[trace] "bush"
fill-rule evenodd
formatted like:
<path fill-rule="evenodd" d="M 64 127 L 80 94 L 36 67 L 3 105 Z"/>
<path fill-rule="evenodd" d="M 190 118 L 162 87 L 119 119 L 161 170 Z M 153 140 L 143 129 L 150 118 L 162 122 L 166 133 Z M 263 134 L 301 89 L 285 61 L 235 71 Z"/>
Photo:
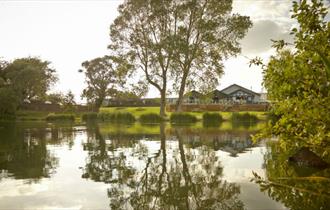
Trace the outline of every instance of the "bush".
<path fill-rule="evenodd" d="M 98 115 L 98 119 L 102 121 L 106 121 L 120 123 L 134 123 L 136 120 L 134 116 L 130 113 L 124 112 L 120 112 L 116 113 L 99 113 Z"/>
<path fill-rule="evenodd" d="M 249 122 L 256 123 L 258 120 L 257 116 L 249 113 L 245 113 L 241 114 L 241 113 L 234 112 L 233 114 L 232 112 L 231 120 L 234 121 Z"/>
<path fill-rule="evenodd" d="M 280 120 L 283 115 L 284 114 L 276 114 L 274 110 L 272 110 L 268 112 L 267 115 L 267 120 L 270 121 L 271 125 L 273 126 Z"/>
<path fill-rule="evenodd" d="M 217 127 L 221 125 L 219 124 L 221 124 L 223 120 L 222 116 L 218 113 L 209 113 L 207 112 L 203 114 L 203 126 L 206 127 Z"/>
<path fill-rule="evenodd" d="M 11 88 L 3 87 L 4 88 L 0 88 L 0 117 L 5 119 L 10 118 L 14 118 L 19 102 L 19 98 L 17 97 L 17 93 L 13 90 Z"/>
<path fill-rule="evenodd" d="M 45 119 L 48 121 L 75 121 L 75 116 L 72 114 L 58 114 L 50 113 L 52 114 L 48 114 L 48 115 Z"/>
<path fill-rule="evenodd" d="M 257 124 L 258 120 L 257 116 L 249 113 L 242 113 L 244 114 L 238 113 L 232 113 L 232 117 L 231 117 L 233 128 L 236 128 L 243 127 L 247 129 Z"/>
<path fill-rule="evenodd" d="M 82 120 L 85 121 L 90 121 L 97 120 L 98 116 L 99 115 L 95 112 L 92 112 L 88 113 L 84 113 L 82 116 Z"/>
<path fill-rule="evenodd" d="M 163 121 L 163 120 L 159 114 L 151 113 L 147 114 L 144 114 L 140 116 L 139 121 L 142 123 L 159 123 Z"/>
<path fill-rule="evenodd" d="M 170 117 L 170 122 L 173 123 L 178 124 L 182 124 L 195 123 L 197 120 L 196 116 L 192 115 L 188 113 L 173 113 Z"/>

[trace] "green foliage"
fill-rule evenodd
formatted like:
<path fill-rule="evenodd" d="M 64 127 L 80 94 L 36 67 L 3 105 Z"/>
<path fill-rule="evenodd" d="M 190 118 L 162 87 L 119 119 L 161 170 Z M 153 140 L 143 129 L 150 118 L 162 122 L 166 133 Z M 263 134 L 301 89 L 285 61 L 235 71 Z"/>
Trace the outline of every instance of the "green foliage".
<path fill-rule="evenodd" d="M 72 114 L 57 114 L 51 113 L 44 119 L 47 121 L 73 121 L 71 122 L 75 121 L 75 116 Z"/>
<path fill-rule="evenodd" d="M 279 136 L 284 145 L 309 146 L 316 148 L 325 148 L 330 142 L 330 76 L 329 72 L 330 48 L 330 23 L 324 19 L 328 11 L 320 0 L 314 0 L 310 2 L 303 0 L 300 3 L 294 2 L 293 7 L 293 13 L 292 17 L 298 21 L 300 27 L 292 29 L 292 33 L 295 37 L 294 47 L 296 51 L 285 50 L 283 43 L 279 42 L 276 44 L 277 52 L 277 56 L 272 56 L 268 64 L 264 68 L 263 72 L 264 76 L 264 85 L 267 89 L 269 98 L 273 103 L 273 111 L 276 116 L 281 116 L 270 128 L 271 134 Z"/>
<path fill-rule="evenodd" d="M 66 112 L 71 112 L 75 111 L 75 107 L 76 103 L 74 98 L 74 94 L 70 91 L 65 95 L 64 95 L 62 99 L 62 103 L 63 107 Z"/>
<path fill-rule="evenodd" d="M 233 128 L 236 128 L 243 127 L 247 129 L 251 127 L 256 125 L 258 121 L 258 117 L 256 115 L 248 113 L 243 113 L 233 112 L 231 118 Z"/>
<path fill-rule="evenodd" d="M 170 117 L 170 122 L 176 124 L 186 124 L 193 123 L 197 122 L 197 120 L 196 116 L 193 115 L 188 113 L 173 113 Z"/>
<path fill-rule="evenodd" d="M 82 121 L 93 121 L 97 120 L 98 116 L 98 113 L 94 112 L 89 112 L 91 113 L 84 113 L 82 116 Z"/>
<path fill-rule="evenodd" d="M 142 114 L 139 119 L 140 122 L 145 124 L 150 123 L 159 123 L 163 121 L 162 117 L 158 114 L 152 113 L 148 113 L 150 114 Z"/>
<path fill-rule="evenodd" d="M 257 122 L 258 120 L 257 116 L 253 114 L 247 113 L 243 113 L 233 112 L 231 118 L 232 121 L 249 122 Z"/>
<path fill-rule="evenodd" d="M 102 121 L 105 121 L 119 123 L 134 123 L 136 121 L 135 117 L 131 113 L 123 112 L 117 112 L 113 113 L 99 113 L 98 115 L 98 119 Z"/>
<path fill-rule="evenodd" d="M 46 99 L 46 101 L 48 101 L 52 103 L 53 104 L 63 104 L 64 100 L 64 95 L 61 93 L 50 93 L 52 94 L 47 94 Z"/>
<path fill-rule="evenodd" d="M 105 56 L 86 61 L 82 63 L 84 70 L 80 70 L 80 72 L 84 72 L 85 76 L 85 80 L 88 86 L 83 90 L 82 97 L 87 99 L 89 103 L 94 105 L 97 111 L 101 107 L 102 103 L 107 96 L 113 96 L 116 92 L 116 86 L 124 84 L 127 73 L 131 66 L 123 59 L 111 56 Z"/>
<path fill-rule="evenodd" d="M 52 85 L 56 82 L 57 78 L 55 75 L 55 70 L 51 69 L 48 61 L 43 61 L 38 58 L 27 57 L 29 58 L 25 58 L 17 59 L 10 63 L 4 61 L 0 61 L 0 115 L 2 116 L 6 115 L 7 116 L 14 115 L 19 105 L 26 101 L 37 100 L 41 101 L 45 99 L 46 93 Z"/>
<path fill-rule="evenodd" d="M 11 88 L 5 87 L 0 87 L 0 118 L 11 118 L 10 116 L 16 115 L 15 114 L 19 103 L 19 99 L 16 95 L 15 92 Z"/>
<path fill-rule="evenodd" d="M 57 78 L 55 74 L 55 70 L 49 67 L 50 62 L 46 61 L 42 61 L 41 59 L 32 57 L 27 58 L 23 58 L 17 59 L 7 65 L 4 69 L 2 75 L 6 82 L 5 86 L 6 85 L 13 89 L 18 97 L 20 97 L 20 102 L 23 102 L 25 100 L 44 100 L 47 92 L 50 88 L 57 80 Z"/>
<path fill-rule="evenodd" d="M 203 114 L 203 126 L 206 127 L 216 127 L 220 126 L 220 125 L 224 120 L 222 116 L 218 113 L 209 113 L 207 112 Z"/>

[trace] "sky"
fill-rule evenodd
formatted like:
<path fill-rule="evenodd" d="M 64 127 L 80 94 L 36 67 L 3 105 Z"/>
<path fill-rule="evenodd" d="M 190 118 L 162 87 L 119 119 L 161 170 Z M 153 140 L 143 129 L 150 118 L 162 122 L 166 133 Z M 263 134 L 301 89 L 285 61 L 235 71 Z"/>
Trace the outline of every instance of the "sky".
<path fill-rule="evenodd" d="M 84 75 L 78 72 L 82 62 L 88 60 L 108 54 L 107 47 L 110 41 L 109 32 L 109 26 L 118 14 L 117 9 L 122 0 L 36 0 L 0 0 L 0 58 L 11 61 L 17 58 L 31 56 L 36 56 L 51 62 L 51 66 L 56 69 L 59 81 L 52 91 L 61 91 L 65 93 L 70 89 L 75 95 L 77 101 L 81 101 L 80 96 L 85 85 Z M 264 92 L 262 85 L 262 73 L 259 67 L 249 67 L 249 58 L 260 57 L 266 61 L 274 52 L 271 48 L 271 39 L 282 39 L 292 42 L 292 38 L 289 34 L 291 28 L 297 24 L 290 17 L 290 10 L 293 3 L 289 0 L 233 0 L 233 13 L 250 16 L 253 26 L 242 41 L 242 54 L 225 61 L 225 74 L 220 80 L 219 90 L 235 83 L 257 92 Z M 151 88 L 146 97 L 158 97 L 157 91 Z"/>

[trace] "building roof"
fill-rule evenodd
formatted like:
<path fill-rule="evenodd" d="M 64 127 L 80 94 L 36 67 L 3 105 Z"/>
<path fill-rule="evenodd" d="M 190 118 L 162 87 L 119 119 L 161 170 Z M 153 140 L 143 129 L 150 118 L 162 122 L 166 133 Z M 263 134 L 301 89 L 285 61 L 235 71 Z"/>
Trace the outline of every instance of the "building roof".
<path fill-rule="evenodd" d="M 218 97 L 219 99 L 224 98 L 230 97 L 227 95 L 227 94 L 216 89 L 207 94 L 209 97 Z"/>
<path fill-rule="evenodd" d="M 232 94 L 230 93 L 237 91 L 235 90 L 229 93 L 227 93 L 230 89 L 235 87 L 239 89 L 244 90 L 244 91 L 249 93 L 252 94 L 260 96 L 260 94 L 248 89 L 236 84 L 233 84 L 221 90 L 221 92 L 225 93 L 226 94 Z"/>

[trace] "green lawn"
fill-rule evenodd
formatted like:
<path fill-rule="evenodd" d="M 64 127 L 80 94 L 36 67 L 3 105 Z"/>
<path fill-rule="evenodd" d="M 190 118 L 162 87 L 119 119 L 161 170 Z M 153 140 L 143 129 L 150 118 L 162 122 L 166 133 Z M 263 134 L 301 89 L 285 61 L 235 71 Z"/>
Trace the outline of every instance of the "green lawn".
<path fill-rule="evenodd" d="M 147 114 L 152 113 L 159 114 L 159 107 L 102 107 L 100 110 L 101 113 L 125 112 L 128 112 L 134 115 L 137 119 L 143 114 Z M 21 121 L 41 121 L 45 120 L 45 119 L 50 112 L 28 111 L 18 111 L 16 116 L 16 120 Z M 249 113 L 257 116 L 259 120 L 266 120 L 266 112 L 249 112 Z M 216 113 L 220 113 L 222 116 L 224 120 L 230 120 L 232 112 L 214 112 Z M 198 120 L 202 120 L 202 116 L 204 112 L 187 112 L 197 117 Z M 76 123 L 81 121 L 81 117 L 83 113 L 75 113 Z M 172 113 L 173 112 L 167 112 L 168 118 L 169 118 Z M 246 112 L 241 112 L 244 113 Z"/>
<path fill-rule="evenodd" d="M 146 114 L 153 113 L 159 114 L 159 112 L 160 108 L 158 107 L 103 107 L 100 109 L 100 113 L 106 113 L 123 112 L 128 112 L 132 114 L 136 117 L 139 118 L 142 114 Z"/>

